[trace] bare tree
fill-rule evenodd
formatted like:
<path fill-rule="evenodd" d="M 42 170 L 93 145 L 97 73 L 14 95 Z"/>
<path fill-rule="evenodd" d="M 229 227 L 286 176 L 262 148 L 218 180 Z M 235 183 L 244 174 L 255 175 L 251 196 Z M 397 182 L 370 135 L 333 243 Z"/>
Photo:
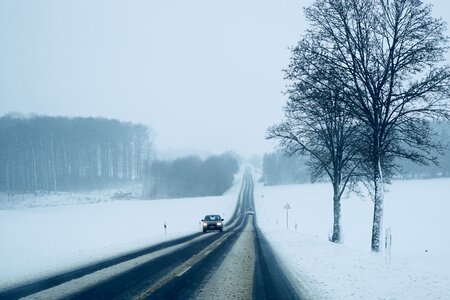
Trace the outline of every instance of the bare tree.
<path fill-rule="evenodd" d="M 313 180 L 327 175 L 333 186 L 333 207 L 334 213 L 333 232 L 331 240 L 336 243 L 341 243 L 341 197 L 349 184 L 356 181 L 359 162 L 358 156 L 360 147 L 358 140 L 360 124 L 347 113 L 343 99 L 346 91 L 337 89 L 335 83 L 329 81 L 324 73 L 316 72 L 311 64 L 319 63 L 301 51 L 301 43 L 298 47 L 294 48 L 291 63 L 286 71 L 286 78 L 292 82 L 287 91 L 289 95 L 288 104 L 284 107 L 286 120 L 279 125 L 269 128 L 267 138 L 277 140 L 282 148 L 290 155 L 300 154 L 309 157 L 309 166 Z"/>
<path fill-rule="evenodd" d="M 282 151 L 274 151 L 273 153 L 264 153 L 261 169 L 262 167 L 262 176 L 259 181 L 263 182 L 266 185 L 293 184 L 298 183 L 305 183 L 309 181 L 309 176 L 305 157 L 288 156 Z"/>
<path fill-rule="evenodd" d="M 442 65 L 444 53 L 447 49 L 448 38 L 444 36 L 445 22 L 431 17 L 431 7 L 418 0 L 316 0 L 313 5 L 305 10 L 307 18 L 312 26 L 307 32 L 301 45 L 301 50 L 322 63 L 313 66 L 318 73 L 322 72 L 334 76 L 334 80 L 346 91 L 348 96 L 343 98 L 351 115 L 362 122 L 368 130 L 366 137 L 366 161 L 373 193 L 374 209 L 371 247 L 373 252 L 379 252 L 382 229 L 383 209 L 383 176 L 393 171 L 395 158 L 406 158 L 423 164 L 435 160 L 430 154 L 430 149 L 437 146 L 429 140 L 430 128 L 427 124 L 432 118 L 449 117 L 449 106 L 448 102 L 450 73 L 448 66 Z M 329 73 L 330 68 L 336 72 Z"/>

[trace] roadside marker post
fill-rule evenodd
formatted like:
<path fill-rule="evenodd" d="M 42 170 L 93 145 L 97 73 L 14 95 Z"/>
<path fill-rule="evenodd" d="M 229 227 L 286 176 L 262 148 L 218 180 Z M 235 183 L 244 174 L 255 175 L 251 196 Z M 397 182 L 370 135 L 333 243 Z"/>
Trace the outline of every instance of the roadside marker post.
<path fill-rule="evenodd" d="M 291 209 L 290 205 L 287 203 L 286 203 L 283 208 L 286 209 L 286 227 L 288 230 L 288 213 L 289 209 Z"/>
<path fill-rule="evenodd" d="M 392 238 L 391 229 L 390 227 L 386 229 L 385 238 L 385 264 L 390 265 L 391 263 L 391 254 Z"/>

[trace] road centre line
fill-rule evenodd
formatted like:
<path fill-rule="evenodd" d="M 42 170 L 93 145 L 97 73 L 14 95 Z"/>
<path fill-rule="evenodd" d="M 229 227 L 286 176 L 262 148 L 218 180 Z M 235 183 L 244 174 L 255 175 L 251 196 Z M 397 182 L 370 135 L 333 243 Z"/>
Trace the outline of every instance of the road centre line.
<path fill-rule="evenodd" d="M 166 276 L 157 281 L 144 291 L 133 299 L 138 300 L 142 300 L 148 297 L 158 289 L 166 284 L 175 278 L 180 276 L 184 274 L 188 270 L 197 263 L 206 257 L 205 253 L 209 253 L 215 250 L 223 241 L 229 237 L 232 232 L 227 232 L 220 238 L 189 259 L 184 263 L 171 272 Z"/>
<path fill-rule="evenodd" d="M 60 299 L 75 294 L 81 290 L 92 287 L 108 280 L 113 277 L 126 272 L 140 265 L 144 264 L 160 257 L 174 252 L 192 243 L 203 239 L 207 237 L 207 235 L 202 235 L 188 241 L 162 249 L 112 266 L 104 268 L 90 274 L 84 276 L 61 284 L 28 296 L 34 299 Z"/>

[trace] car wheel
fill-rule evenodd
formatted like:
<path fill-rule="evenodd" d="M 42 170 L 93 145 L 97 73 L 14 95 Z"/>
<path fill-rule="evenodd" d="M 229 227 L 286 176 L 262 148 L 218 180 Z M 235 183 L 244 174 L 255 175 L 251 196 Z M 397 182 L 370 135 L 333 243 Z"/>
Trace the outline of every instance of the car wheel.
<path fill-rule="evenodd" d="M 203 229 L 203 233 L 206 233 L 208 231 L 205 229 Z"/>
<path fill-rule="evenodd" d="M 219 231 L 222 232 L 223 232 L 223 228 L 220 228 Z"/>

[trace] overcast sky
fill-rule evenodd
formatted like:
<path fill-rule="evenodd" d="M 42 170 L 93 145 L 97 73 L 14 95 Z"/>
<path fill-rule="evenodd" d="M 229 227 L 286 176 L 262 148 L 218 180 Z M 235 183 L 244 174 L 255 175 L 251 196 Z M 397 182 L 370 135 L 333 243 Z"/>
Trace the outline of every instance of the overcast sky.
<path fill-rule="evenodd" d="M 282 69 L 288 65 L 290 53 L 287 48 L 296 44 L 306 27 L 302 8 L 310 4 L 311 0 L 238 0 L 216 1 L 211 0 L 109 1 L 60 1 L 35 1 L 1 0 L 0 6 L 0 115 L 14 112 L 70 116 L 98 116 L 143 123 L 152 127 L 156 134 L 157 150 L 174 150 L 197 149 L 214 153 L 231 150 L 247 155 L 271 151 L 273 145 L 264 139 L 266 128 L 282 119 L 282 108 L 287 98 L 280 93 L 284 88 Z M 434 0 L 436 14 L 449 21 L 450 5 L 444 0 Z"/>

